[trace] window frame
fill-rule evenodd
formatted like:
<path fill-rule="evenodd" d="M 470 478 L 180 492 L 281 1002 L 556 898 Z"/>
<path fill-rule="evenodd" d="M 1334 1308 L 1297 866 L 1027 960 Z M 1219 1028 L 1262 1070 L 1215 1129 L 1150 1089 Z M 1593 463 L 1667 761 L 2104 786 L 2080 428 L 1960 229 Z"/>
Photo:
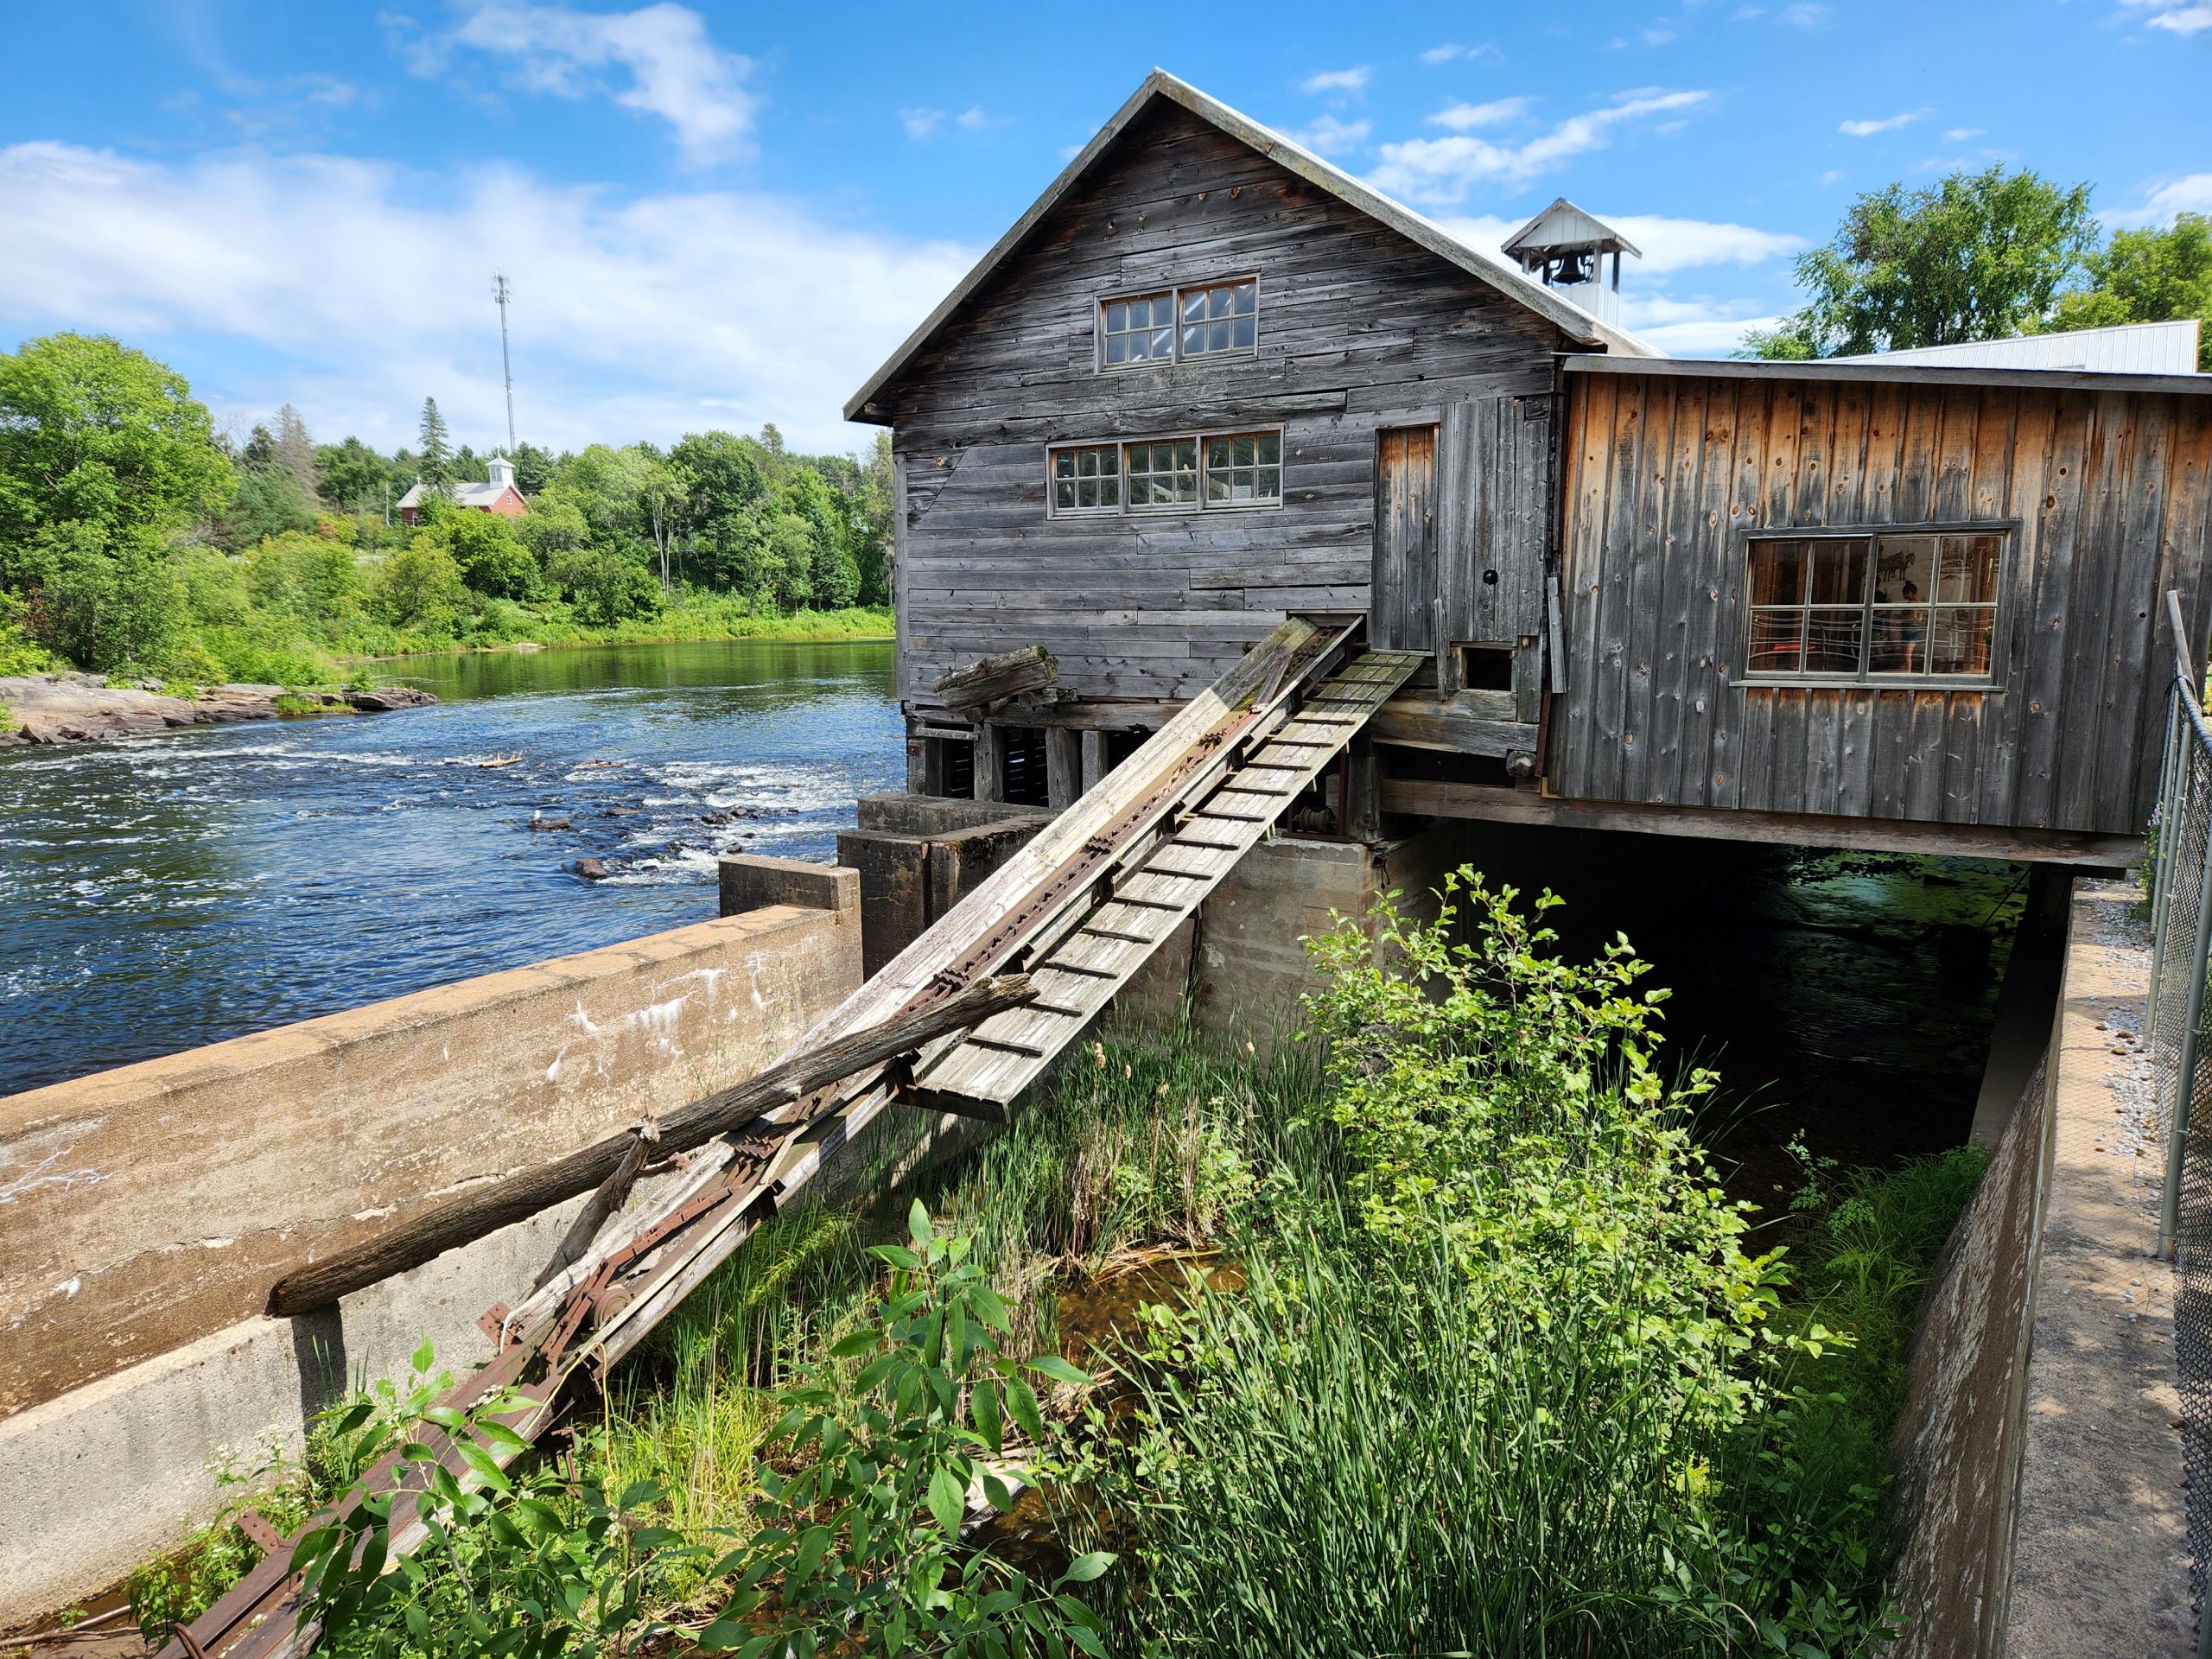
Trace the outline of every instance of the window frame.
<path fill-rule="evenodd" d="M 1258 355 L 1262 318 L 1264 303 L 1260 272 L 1254 270 L 1198 280 L 1127 289 L 1099 297 L 1093 306 L 1094 366 L 1097 372 L 1116 374 L 1184 363 L 1256 359 Z M 1187 293 L 1248 283 L 1254 288 L 1253 342 L 1250 346 L 1187 353 L 1183 349 L 1183 296 Z M 1153 356 L 1109 364 L 1106 356 L 1106 311 L 1109 305 L 1153 299 L 1164 293 L 1168 296 L 1173 321 L 1170 353 L 1164 357 Z"/>
<path fill-rule="evenodd" d="M 1735 574 L 1737 640 L 1733 658 L 1734 682 L 1738 687 L 2002 691 L 2008 671 L 2009 576 L 2021 525 L 2017 518 L 1812 527 L 1764 526 L 1743 530 L 1736 539 Z M 1996 537 L 1999 543 L 1989 661 L 1986 671 L 1978 675 L 1938 675 L 1929 671 L 1878 672 L 1863 664 L 1857 673 L 1756 671 L 1749 666 L 1755 608 L 1751 601 L 1750 558 L 1754 547 L 1765 542 L 1859 542 L 1866 544 L 1869 561 L 1875 557 L 1874 544 L 1884 537 L 1976 535 Z M 1872 639 L 1874 582 L 1871 569 L 1859 608 L 1864 639 Z M 1944 607 L 1931 598 L 1929 616 Z M 1862 647 L 1862 664 L 1872 655 Z"/>
<path fill-rule="evenodd" d="M 1185 429 L 1046 443 L 1044 464 L 1045 502 L 1048 519 L 1093 519 L 1107 518 L 1141 518 L 1282 510 L 1288 499 L 1287 429 L 1281 423 Z M 1205 448 L 1208 440 L 1241 437 L 1276 439 L 1278 493 L 1274 499 L 1207 501 L 1208 475 Z M 1190 503 L 1133 505 L 1129 483 L 1128 449 L 1135 445 L 1191 442 L 1195 450 L 1195 497 Z M 1119 506 L 1059 508 L 1055 501 L 1055 461 L 1060 453 L 1108 447 L 1117 450 L 1121 484 Z"/>

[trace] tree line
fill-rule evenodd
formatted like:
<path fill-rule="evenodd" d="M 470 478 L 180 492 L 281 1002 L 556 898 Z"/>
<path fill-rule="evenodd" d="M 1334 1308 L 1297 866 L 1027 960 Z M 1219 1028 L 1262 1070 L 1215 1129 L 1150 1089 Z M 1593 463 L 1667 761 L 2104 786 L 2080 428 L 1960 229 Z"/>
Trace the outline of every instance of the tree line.
<path fill-rule="evenodd" d="M 2028 170 L 1994 166 L 1978 173 L 1955 172 L 1926 189 L 1910 191 L 1900 182 L 1856 197 L 1830 241 L 1798 257 L 1795 271 L 1808 302 L 1771 328 L 1748 333 L 1740 355 L 1788 360 L 1853 355 L 2122 324 L 2199 320 L 2199 372 L 2212 372 L 2212 219 L 2182 212 L 2165 227 L 2107 229 L 2091 213 L 2088 185 L 2063 186 Z"/>
<path fill-rule="evenodd" d="M 356 436 L 319 443 L 289 404 L 239 442 L 222 433 L 175 369 L 109 336 L 55 334 L 0 355 L 0 673 L 61 661 L 96 671 L 201 682 L 237 678 L 301 684 L 334 677 L 336 657 L 412 648 L 632 634 L 702 637 L 766 631 L 798 613 L 880 607 L 890 601 L 891 470 L 887 434 L 861 455 L 793 453 L 772 423 L 753 436 L 710 429 L 668 446 L 594 444 L 569 454 L 522 442 L 510 458 L 529 510 L 518 520 L 452 505 L 458 486 L 486 480 L 490 456 L 454 443 L 434 398 L 424 400 L 416 443 L 385 454 Z M 403 523 L 400 499 L 419 481 L 424 490 L 415 524 Z"/>

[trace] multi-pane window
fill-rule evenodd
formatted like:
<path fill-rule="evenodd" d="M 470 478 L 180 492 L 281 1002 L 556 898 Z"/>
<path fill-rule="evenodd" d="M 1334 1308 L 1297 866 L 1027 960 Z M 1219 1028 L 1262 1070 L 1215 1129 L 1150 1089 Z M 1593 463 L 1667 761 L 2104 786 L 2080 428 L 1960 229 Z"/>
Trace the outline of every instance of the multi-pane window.
<path fill-rule="evenodd" d="M 1281 499 L 1281 434 L 1268 432 L 1212 435 L 1205 439 L 1205 499 L 1210 504 L 1279 502 Z"/>
<path fill-rule="evenodd" d="M 1125 447 L 1129 506 L 1135 509 L 1192 505 L 1198 501 L 1198 440 L 1182 437 L 1128 443 Z"/>
<path fill-rule="evenodd" d="M 1280 429 L 1264 431 L 1173 435 L 1113 443 L 1053 447 L 1048 453 L 1049 512 L 1055 517 L 1130 512 L 1183 512 L 1281 505 L 1282 498 L 1282 437 Z"/>
<path fill-rule="evenodd" d="M 1181 353 L 1185 358 L 1219 353 L 1253 351 L 1256 338 L 1256 280 L 1249 279 L 1180 291 Z"/>
<path fill-rule="evenodd" d="M 1059 448 L 1052 452 L 1052 508 L 1056 515 L 1098 512 L 1118 512 L 1122 505 L 1121 453 L 1119 445 L 1109 444 Z"/>
<path fill-rule="evenodd" d="M 1169 290 L 1153 295 L 1109 302 L 1102 307 L 1103 358 L 1105 364 L 1113 366 L 1172 359 L 1174 349 L 1175 293 Z"/>
<path fill-rule="evenodd" d="M 1257 281 L 1253 276 L 1103 301 L 1098 308 L 1099 359 L 1102 367 L 1122 368 L 1216 354 L 1251 354 L 1256 350 Z"/>
<path fill-rule="evenodd" d="M 1816 680 L 1986 679 L 1993 674 L 1998 588 L 2005 540 L 2001 531 L 1979 530 L 1755 540 L 1750 543 L 1747 587 L 1750 607 L 1746 671 L 1753 677 Z"/>

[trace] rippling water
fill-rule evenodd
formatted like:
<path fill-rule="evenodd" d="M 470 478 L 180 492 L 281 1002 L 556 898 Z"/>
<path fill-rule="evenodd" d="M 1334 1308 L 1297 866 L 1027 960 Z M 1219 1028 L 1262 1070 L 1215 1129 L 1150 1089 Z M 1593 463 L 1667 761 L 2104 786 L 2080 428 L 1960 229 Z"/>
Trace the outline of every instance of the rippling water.
<path fill-rule="evenodd" d="M 899 786 L 904 756 L 887 644 L 725 644 L 598 648 L 394 660 L 378 669 L 446 700 L 431 709 L 375 716 L 249 723 L 94 747 L 0 752 L 0 1095 L 388 996 L 713 917 L 715 855 L 732 849 L 826 858 L 859 793 Z M 613 874 L 597 884 L 569 873 L 579 857 L 601 858 Z M 533 819 L 569 818 L 569 830 L 532 831 Z"/>

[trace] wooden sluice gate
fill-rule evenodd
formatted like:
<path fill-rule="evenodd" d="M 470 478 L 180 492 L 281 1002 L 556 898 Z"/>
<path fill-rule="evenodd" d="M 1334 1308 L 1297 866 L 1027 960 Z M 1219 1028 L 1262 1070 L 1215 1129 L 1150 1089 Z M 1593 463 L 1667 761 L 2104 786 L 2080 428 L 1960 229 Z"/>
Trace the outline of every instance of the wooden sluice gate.
<path fill-rule="evenodd" d="M 278 1283 L 271 1311 L 300 1313 L 588 1190 L 595 1195 L 526 1298 L 484 1316 L 496 1357 L 448 1391 L 439 1404 L 464 1410 L 501 1397 L 524 1402 L 501 1420 L 526 1444 L 558 1420 L 572 1381 L 605 1375 L 876 1117 L 894 1103 L 1004 1122 L 1016 1097 L 1069 1046 L 1423 661 L 1423 653 L 1363 650 L 1359 622 L 1324 632 L 1294 617 L 1281 624 L 758 1077 L 636 1130 L 443 1206 Z M 162 1649 L 164 1659 L 258 1659 L 306 1651 L 315 1637 L 290 1557 L 319 1516 L 293 1539 L 274 1542 L 260 1565 Z M 625 1200 L 651 1145 L 660 1153 L 699 1147 L 680 1182 L 594 1237 Z M 462 1447 L 429 1428 L 423 1444 L 457 1482 L 477 1484 L 468 1459 L 512 1459 L 504 1443 Z M 392 1456 L 365 1478 L 370 1490 L 423 1491 L 431 1463 Z M 421 1521 L 392 1529 L 391 1554 L 407 1554 L 427 1535 Z"/>

